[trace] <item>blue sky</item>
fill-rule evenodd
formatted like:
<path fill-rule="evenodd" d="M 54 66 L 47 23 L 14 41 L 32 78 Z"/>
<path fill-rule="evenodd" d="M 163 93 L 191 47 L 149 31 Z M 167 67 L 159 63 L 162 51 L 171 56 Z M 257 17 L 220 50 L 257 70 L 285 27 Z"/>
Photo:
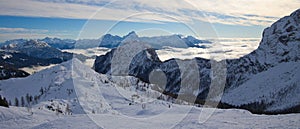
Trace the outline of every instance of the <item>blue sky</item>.
<path fill-rule="evenodd" d="M 104 34 L 109 33 L 122 36 L 131 31 L 136 31 L 139 36 L 150 36 L 176 34 L 191 35 L 203 38 L 225 37 L 228 38 L 260 38 L 264 28 L 270 25 L 281 17 L 288 15 L 300 6 L 300 0 L 284 0 L 286 1 L 270 0 L 263 1 L 255 0 L 249 1 L 223 0 L 218 0 L 214 1 L 208 0 L 167 0 L 163 1 L 141 0 L 116 1 L 100 0 L 8 0 L 0 0 L 0 41 L 19 38 L 36 38 L 53 37 L 77 39 L 90 38 L 98 38 Z"/>

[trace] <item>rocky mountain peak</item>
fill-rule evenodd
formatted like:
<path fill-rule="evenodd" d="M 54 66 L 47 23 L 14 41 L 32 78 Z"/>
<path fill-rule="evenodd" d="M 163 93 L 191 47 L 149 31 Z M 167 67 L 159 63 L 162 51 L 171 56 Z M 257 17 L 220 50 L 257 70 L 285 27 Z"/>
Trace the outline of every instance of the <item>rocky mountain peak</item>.
<path fill-rule="evenodd" d="M 125 37 L 130 36 L 137 36 L 136 32 L 134 31 L 132 31 L 128 33 Z"/>
<path fill-rule="evenodd" d="M 23 46 L 32 47 L 50 47 L 46 42 L 34 40 L 30 40 L 27 42 L 25 42 Z"/>
<path fill-rule="evenodd" d="M 139 39 L 138 35 L 134 32 L 136 31 L 131 31 L 131 32 L 127 34 L 127 35 L 123 37 L 123 39 L 122 43 L 136 41 L 140 40 Z"/>

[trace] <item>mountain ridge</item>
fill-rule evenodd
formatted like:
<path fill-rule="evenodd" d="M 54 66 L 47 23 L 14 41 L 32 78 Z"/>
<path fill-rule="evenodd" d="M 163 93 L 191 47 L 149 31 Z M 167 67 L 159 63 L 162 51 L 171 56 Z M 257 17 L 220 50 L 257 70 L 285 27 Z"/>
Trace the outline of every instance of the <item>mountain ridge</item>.
<path fill-rule="evenodd" d="M 194 47 L 205 48 L 206 46 L 201 44 L 204 43 L 211 43 L 210 41 L 206 40 L 200 40 L 192 36 L 183 37 L 183 36 L 177 34 L 160 36 L 144 37 L 139 37 L 136 33 L 135 31 L 130 31 L 127 35 L 123 36 L 114 35 L 110 34 L 106 34 L 97 39 L 82 39 L 76 40 L 68 39 L 52 38 L 46 37 L 42 39 L 36 39 L 36 41 L 43 42 L 47 43 L 50 46 L 54 48 L 61 49 L 68 49 L 83 48 L 102 47 L 111 48 L 115 48 L 122 44 L 123 42 L 127 42 L 131 40 L 137 40 L 142 41 L 151 45 L 155 48 L 158 49 L 162 48 L 163 46 L 180 47 Z M 0 44 L 0 47 L 3 47 L 11 45 L 22 44 L 26 42 L 33 40 L 31 39 L 13 39 Z M 176 40 L 178 44 L 173 44 L 172 41 Z"/>

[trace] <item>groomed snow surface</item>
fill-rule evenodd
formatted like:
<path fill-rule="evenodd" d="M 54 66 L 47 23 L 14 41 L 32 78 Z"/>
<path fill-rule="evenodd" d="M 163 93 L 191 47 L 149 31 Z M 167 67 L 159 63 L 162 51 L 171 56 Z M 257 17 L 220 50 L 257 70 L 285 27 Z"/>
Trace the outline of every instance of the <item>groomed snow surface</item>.
<path fill-rule="evenodd" d="M 173 128 L 171 127 L 180 128 L 300 128 L 300 118 L 298 114 L 280 115 L 275 115 L 271 116 L 265 115 L 255 115 L 251 114 L 247 111 L 243 110 L 227 110 L 217 109 L 214 113 L 208 120 L 203 123 L 199 123 L 198 118 L 201 112 L 202 108 L 195 108 L 188 114 L 181 114 L 181 110 L 185 110 L 185 107 L 179 107 L 173 110 L 175 111 L 164 115 L 161 119 L 154 119 L 156 118 L 150 119 L 134 118 L 122 115 L 104 114 L 94 114 L 90 115 L 82 114 L 67 115 L 67 116 L 57 115 L 36 109 L 33 110 L 34 114 L 32 115 L 24 108 L 19 108 L 15 107 L 7 108 L 0 107 L 0 115 L 1 113 L 0 122 L 2 129 L 11 128 L 19 129 L 20 128 L 33 128 L 37 129 L 46 128 L 59 128 L 63 129 L 70 128 L 105 128 L 109 129 L 120 128 L 151 128 L 155 129 L 166 128 Z M 179 122 L 176 121 L 176 117 L 181 117 L 182 115 L 186 115 L 186 118 Z M 205 109 L 208 110 L 215 110 L 213 109 Z"/>

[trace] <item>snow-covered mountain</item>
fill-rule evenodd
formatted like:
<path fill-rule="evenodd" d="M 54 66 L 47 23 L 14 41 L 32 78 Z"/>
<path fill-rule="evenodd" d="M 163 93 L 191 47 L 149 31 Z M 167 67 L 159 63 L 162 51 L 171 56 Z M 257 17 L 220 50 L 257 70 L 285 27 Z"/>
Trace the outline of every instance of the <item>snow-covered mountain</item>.
<path fill-rule="evenodd" d="M 295 74 L 282 69 L 283 72 L 272 72 L 276 67 L 285 68 L 278 65 L 286 65 L 287 67 L 293 62 L 299 62 L 300 56 L 300 32 L 300 10 L 297 10 L 289 16 L 283 18 L 276 22 L 271 27 L 264 29 L 263 37 L 259 46 L 258 49 L 238 59 L 225 60 L 221 61 L 217 61 L 200 58 L 196 58 L 192 60 L 184 60 L 172 59 L 162 62 L 159 60 L 153 60 L 147 59 L 150 49 L 146 47 L 142 48 L 139 54 L 129 59 L 129 67 L 120 67 L 128 70 L 127 74 L 140 78 L 146 81 L 151 77 L 149 73 L 159 70 L 163 72 L 167 79 L 167 83 L 163 83 L 162 87 L 165 87 L 164 93 L 175 97 L 180 94 L 189 94 L 197 97 L 196 102 L 202 103 L 206 98 L 210 88 L 214 85 L 212 82 L 216 82 L 222 84 L 226 82 L 225 87 L 225 95 L 230 93 L 237 87 L 241 93 L 234 92 L 232 93 L 241 98 L 247 98 L 248 92 L 247 90 L 240 90 L 243 87 L 248 87 L 251 82 L 256 82 L 250 79 L 256 78 L 265 72 L 268 74 L 276 74 L 281 77 L 281 73 L 286 73 L 285 78 L 291 77 L 291 81 L 287 81 L 283 79 L 279 79 L 277 84 L 282 84 L 282 85 L 274 86 L 270 84 L 252 84 L 255 89 L 262 89 L 258 87 L 263 87 L 267 89 L 274 89 L 276 90 L 259 92 L 263 94 L 257 94 L 253 93 L 256 97 L 263 96 L 259 99 L 253 100 L 249 104 L 250 100 L 241 102 L 239 99 L 231 98 L 222 99 L 222 103 L 231 105 L 233 107 L 245 108 L 253 112 L 260 113 L 277 112 L 275 113 L 299 112 L 299 109 L 295 110 L 290 110 L 300 106 L 299 105 L 298 101 L 290 103 L 284 100 L 296 100 L 300 98 L 298 96 L 288 95 L 294 93 L 289 91 L 280 91 L 283 89 L 292 89 L 289 87 L 300 87 L 296 79 L 292 79 Z M 111 66 L 116 64 L 112 60 L 117 56 L 122 54 L 114 54 L 115 50 L 112 51 L 102 56 L 97 57 L 94 65 L 97 72 L 104 73 L 111 73 Z M 211 68 L 218 64 L 223 64 L 226 63 L 225 69 L 226 80 L 216 77 L 212 78 L 212 72 L 216 72 Z M 128 44 L 135 43 L 133 46 L 138 45 L 135 42 L 143 43 L 139 40 L 128 42 Z M 150 53 L 151 57 L 158 58 L 156 53 Z M 123 57 L 128 57 L 128 52 L 123 52 Z M 210 96 L 212 99 L 207 101 L 214 101 L 213 96 Z M 280 101 L 270 101 L 275 98 Z M 268 93 L 276 94 L 271 97 Z M 269 79 L 276 79 L 271 75 Z M 199 82 L 199 85 L 195 87 L 195 83 Z M 216 98 L 221 94 L 215 94 Z M 183 93 L 179 93 L 179 91 L 184 91 Z M 123 49 L 121 48 L 117 48 L 116 50 Z M 261 104 L 262 100 L 265 103 Z"/>
<path fill-rule="evenodd" d="M 27 55 L 27 54 L 16 51 L 10 51 L 0 50 L 0 66 L 7 66 L 12 67 L 17 69 L 26 67 L 39 66 L 47 66 L 51 64 L 57 64 L 62 62 L 61 59 L 56 58 L 46 59 L 34 57 Z"/>
<path fill-rule="evenodd" d="M 49 46 L 46 42 L 34 40 L 29 40 L 29 41 L 22 43 L 10 44 L 2 46 L 1 49 L 8 51 L 16 51 L 22 53 L 23 53 L 29 56 L 38 58 L 47 59 L 55 58 L 60 59 L 63 61 L 64 61 L 68 60 L 72 58 L 72 54 L 70 53 L 62 52 L 56 48 Z"/>
<path fill-rule="evenodd" d="M 48 44 L 49 46 L 60 49 L 73 49 L 75 45 L 76 40 L 68 39 L 52 38 L 47 37 L 43 39 L 37 39 L 37 41 L 44 42 Z M 15 39 L 6 41 L 5 42 L 0 44 L 0 47 L 2 47 L 6 45 L 13 44 L 22 44 L 29 41 L 28 39 Z"/>
<path fill-rule="evenodd" d="M 112 50 L 104 55 L 98 56 L 95 61 L 94 66 L 95 71 L 105 74 L 110 74 L 122 76 L 126 75 L 130 75 L 138 78 L 146 82 L 158 84 L 163 90 L 161 92 L 174 96 L 175 98 L 180 90 L 185 91 L 184 95 L 185 94 L 197 95 L 198 91 L 199 89 L 199 94 L 203 92 L 202 98 L 205 98 L 206 94 L 205 92 L 207 91 L 211 82 L 210 75 L 211 62 L 207 59 L 197 58 L 194 60 L 187 60 L 171 59 L 163 62 L 159 60 L 158 56 L 153 48 L 146 45 L 139 45 L 144 43 L 137 41 L 133 42 L 128 42 L 122 47 L 117 48 Z M 198 85 L 195 90 L 195 85 L 198 81 L 200 84 L 201 88 L 200 90 Z M 181 86 L 183 80 L 185 84 L 185 88 Z M 159 77 L 165 76 L 165 80 Z M 195 70 L 198 66 L 199 71 Z M 190 101 L 187 97 L 186 101 Z M 151 82 L 151 77 L 153 79 Z"/>
<path fill-rule="evenodd" d="M 21 69 L 26 68 L 31 68 L 37 66 L 43 67 L 48 66 L 52 64 L 57 64 L 62 62 L 62 60 L 57 58 L 45 59 L 29 56 L 27 54 L 16 51 L 14 51 L 0 50 L 0 66 L 2 71 L 1 74 L 1 80 L 4 79 L 6 79 L 18 77 L 25 77 L 29 75 L 29 74 Z"/>
<path fill-rule="evenodd" d="M 115 48 L 115 47 L 119 46 L 122 41 L 123 39 L 124 41 L 124 38 L 116 35 L 115 36 L 110 34 L 107 34 L 103 36 L 99 39 L 101 41 L 98 43 L 99 47 Z"/>
<path fill-rule="evenodd" d="M 44 70 L 25 78 L 11 79 L 0 82 L 0 95 L 5 97 L 14 106 L 17 99 L 19 107 L 11 106 L 8 108 L 0 107 L 0 128 L 96 128 L 138 128 L 142 127 L 149 128 L 166 128 L 173 127 L 177 128 L 184 127 L 194 128 L 209 127 L 213 128 L 226 127 L 234 127 L 238 128 L 247 127 L 278 127 L 282 128 L 299 126 L 299 114 L 294 114 L 275 116 L 264 116 L 254 115 L 244 110 L 230 110 L 194 107 L 190 105 L 179 105 L 169 97 L 153 90 L 152 89 L 154 85 L 147 84 L 133 77 L 123 76 L 113 76 L 101 75 L 84 65 L 78 59 L 74 59 Z M 199 114 L 204 116 L 211 111 L 215 112 L 203 123 L 199 123 Z M 264 124 L 268 122 L 271 124 Z M 232 124 L 234 122 L 238 123 Z"/>
<path fill-rule="evenodd" d="M 12 69 L 19 70 L 17 69 L 24 68 L 38 67 L 40 66 L 45 67 L 43 66 L 48 66 L 52 64 L 58 64 L 64 61 L 65 61 L 69 60 L 73 58 L 73 54 L 72 53 L 64 52 L 56 48 L 52 47 L 45 42 L 36 40 L 16 40 L 2 46 L 0 50 L 0 66 L 5 67 L 10 69 L 11 70 L 6 69 L 5 74 L 6 75 L 11 75 L 15 74 L 16 71 L 12 71 Z M 85 56 L 79 54 L 75 54 L 77 57 L 83 60 L 85 59 Z M 7 77 L 25 77 L 23 76 L 8 76 L 4 78 L 9 79 Z M 18 73 L 22 72 L 21 69 Z M 11 71 L 11 73 L 8 72 Z M 24 74 L 27 75 L 29 74 Z"/>
<path fill-rule="evenodd" d="M 5 97 L 7 101 L 9 101 L 11 105 L 27 107 L 30 106 L 34 106 L 42 110 L 57 111 L 58 109 L 60 113 L 64 114 L 68 113 L 66 110 L 68 104 L 69 111 L 76 114 L 89 113 L 93 110 L 101 112 L 108 111 L 105 107 L 103 102 L 103 108 L 96 110 L 96 106 L 101 107 L 98 105 L 94 105 L 95 109 L 90 109 L 90 107 L 85 110 L 80 106 L 79 100 L 83 100 L 87 103 L 93 103 L 97 104 L 101 100 L 93 99 L 88 99 L 83 97 L 95 97 L 102 98 L 97 96 L 98 92 L 98 83 L 104 84 L 104 82 L 107 78 L 104 76 L 98 74 L 88 67 L 84 65 L 78 60 L 75 57 L 74 59 L 55 66 L 41 71 L 25 78 L 10 79 L 6 80 L 0 82 L 0 94 Z M 85 92 L 85 93 L 80 92 L 74 87 L 76 86 Z"/>
<path fill-rule="evenodd" d="M 237 60 L 228 60 L 227 75 L 229 77 L 227 80 L 227 86 L 230 87 L 227 92 L 230 94 L 221 101 L 227 103 L 248 109 L 254 111 L 258 107 L 262 110 L 257 112 L 299 112 L 299 102 L 295 102 L 292 100 L 299 100 L 299 96 L 293 95 L 294 91 L 288 89 L 294 89 L 296 92 L 299 87 L 298 80 L 294 77 L 296 73 L 292 72 L 288 67 L 292 67 L 297 72 L 297 64 L 300 59 L 300 34 L 298 30 L 300 29 L 300 10 L 297 10 L 289 16 L 282 18 L 264 30 L 263 37 L 259 46 L 258 49 L 247 55 Z M 255 91 L 254 92 L 256 100 L 250 99 L 241 103 L 240 99 L 227 100 L 229 95 L 236 94 L 235 87 L 238 92 L 242 87 L 246 88 L 250 86 L 255 90 L 270 89 L 268 90 L 263 90 L 263 92 Z M 239 98 L 245 99 L 249 94 L 245 91 L 240 93 Z M 264 75 L 271 74 L 263 77 L 264 82 L 260 81 L 258 78 L 263 76 Z M 267 80 L 274 81 L 271 83 L 267 82 Z M 232 89 L 234 93 L 230 93 Z M 278 99 L 275 102 L 274 99 Z"/>
<path fill-rule="evenodd" d="M 200 40 L 195 38 L 191 36 L 184 37 L 181 35 L 160 36 L 148 37 L 140 37 L 133 31 L 123 37 L 115 36 L 113 36 L 109 34 L 103 36 L 100 40 L 100 46 L 98 47 L 105 47 L 114 48 L 118 46 L 122 43 L 137 41 L 145 43 L 149 45 L 153 48 L 156 49 L 160 49 L 165 46 L 173 47 L 178 48 L 197 47 L 205 48 L 205 46 L 200 44 L 207 43 L 211 43 L 210 41 L 204 40 Z"/>
<path fill-rule="evenodd" d="M 299 112 L 300 102 L 300 94 L 299 96 L 300 88 L 299 84 L 300 80 L 300 62 L 287 62 L 281 63 L 264 71 L 253 76 L 247 81 L 239 86 L 226 91 L 222 99 L 222 102 L 232 105 L 235 107 L 245 108 L 253 112 L 258 112 L 256 113 L 264 112 L 273 114 L 279 112 L 284 113 L 295 112 Z"/>
<path fill-rule="evenodd" d="M 6 45 L 13 44 L 15 44 L 24 43 L 28 41 L 27 39 L 12 39 L 14 40 L 10 40 L 3 42 L 5 43 L 0 43 L 0 47 L 2 47 Z"/>
<path fill-rule="evenodd" d="M 239 82 L 233 82 L 228 85 L 233 85 L 233 83 L 239 84 L 244 82 L 251 74 L 255 74 L 266 70 L 271 67 L 273 67 L 281 63 L 286 62 L 295 62 L 299 61 L 300 57 L 299 46 L 300 39 L 299 37 L 300 35 L 298 30 L 300 29 L 300 20 L 299 13 L 300 15 L 300 10 L 297 10 L 290 15 L 283 18 L 276 22 L 270 27 L 266 28 L 263 33 L 263 37 L 259 45 L 258 49 L 243 57 L 239 59 L 235 60 L 227 60 L 227 61 L 229 67 L 227 69 L 229 73 L 234 73 L 233 80 L 239 80 Z M 288 29 L 292 27 L 294 29 Z M 283 41 L 283 37 L 286 39 Z"/>
<path fill-rule="evenodd" d="M 25 107 L 31 107 L 52 112 L 58 112 L 62 114 L 68 114 L 71 112 L 74 114 L 111 113 L 115 113 L 115 108 L 122 111 L 122 110 L 126 111 L 129 108 L 134 108 L 141 107 L 141 102 L 158 101 L 156 97 L 161 97 L 163 100 L 164 95 L 151 89 L 154 85 L 147 84 L 133 77 L 119 77 L 103 75 L 99 74 L 87 66 L 81 63 L 78 59 L 74 58 L 74 59 L 41 71 L 25 78 L 20 78 L 4 80 L 0 82 L 0 95 L 6 98 L 10 105 Z M 169 102 L 162 102 L 165 104 L 159 105 L 169 109 L 166 105 Z M 134 110 L 133 114 L 138 113 L 138 110 Z M 157 110 L 153 107 L 152 111 Z M 133 106 L 129 107 L 128 108 L 128 104 Z"/>
<path fill-rule="evenodd" d="M 47 43 L 49 46 L 60 49 L 73 49 L 75 46 L 76 40 L 68 39 L 52 38 L 47 37 L 43 39 L 39 39 L 38 41 L 42 41 Z"/>
<path fill-rule="evenodd" d="M 140 41 L 146 43 L 150 45 L 154 48 L 156 49 L 160 49 L 165 46 L 173 47 L 177 48 L 196 47 L 200 48 L 204 48 L 208 47 L 202 44 L 205 43 L 209 43 L 210 44 L 211 42 L 207 40 L 201 40 L 197 39 L 194 37 L 190 36 L 184 37 L 181 35 L 160 36 L 148 37 L 140 37 L 139 37 L 134 31 L 130 32 L 126 35 L 122 37 L 117 35 L 106 34 L 101 37 L 102 38 L 96 39 L 83 39 L 75 40 L 69 39 L 51 38 L 47 37 L 43 39 L 39 39 L 35 40 L 35 41 L 47 43 L 50 46 L 54 48 L 61 49 L 75 49 L 73 48 L 82 49 L 99 47 L 114 48 L 118 47 L 121 43 L 133 41 Z M 15 44 L 27 44 L 25 43 L 33 40 L 23 39 L 15 39 L 13 40 L 9 40 L 3 43 L 0 43 L 0 47 L 4 48 L 17 46 L 19 46 Z"/>
<path fill-rule="evenodd" d="M 58 64 L 71 59 L 73 58 L 73 56 L 83 61 L 93 57 L 89 57 L 82 55 L 84 54 L 70 53 L 72 52 L 63 51 L 57 48 L 57 44 L 64 45 L 74 45 L 73 40 L 62 40 L 55 38 L 44 38 L 46 39 L 38 40 L 25 40 L 23 39 L 7 41 L 7 43 L 1 44 L 0 51 L 0 66 L 8 66 L 17 70 L 21 68 L 26 71 L 30 73 L 31 73 L 31 71 L 35 72 L 40 70 L 37 69 L 44 69 L 40 67 L 42 67 L 49 66 L 54 64 Z M 47 43 L 45 42 L 48 42 L 56 47 L 51 46 Z M 9 75 L 7 70 L 5 75 Z M 10 76 L 13 77 L 15 76 Z"/>

